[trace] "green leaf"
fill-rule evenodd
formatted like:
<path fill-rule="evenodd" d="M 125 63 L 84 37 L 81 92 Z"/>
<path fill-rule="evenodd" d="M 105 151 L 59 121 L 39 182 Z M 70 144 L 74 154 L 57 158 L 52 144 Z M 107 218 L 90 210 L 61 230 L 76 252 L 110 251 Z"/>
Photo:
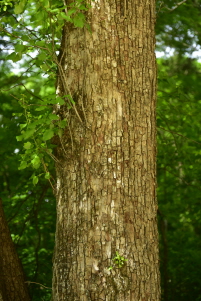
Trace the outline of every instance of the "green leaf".
<path fill-rule="evenodd" d="M 72 22 L 72 20 L 69 14 L 69 11 L 67 16 L 64 12 L 60 12 L 62 13 L 58 14 L 58 18 L 63 20 L 64 19 L 70 22 Z"/>
<path fill-rule="evenodd" d="M 79 13 L 73 18 L 73 22 L 76 28 L 77 27 L 83 28 L 84 26 L 85 21 L 85 17 L 83 13 Z"/>
<path fill-rule="evenodd" d="M 75 13 L 76 13 L 76 8 L 72 8 L 68 10 L 68 16 L 70 16 Z"/>
<path fill-rule="evenodd" d="M 83 4 L 82 3 L 79 7 L 80 10 L 87 10 L 87 7 Z"/>
<path fill-rule="evenodd" d="M 40 66 L 42 70 L 46 72 L 47 71 L 49 70 L 49 66 L 47 64 L 43 64 Z"/>
<path fill-rule="evenodd" d="M 63 134 L 63 130 L 62 129 L 58 129 L 58 134 L 60 138 L 61 138 Z"/>
<path fill-rule="evenodd" d="M 46 42 L 43 40 L 39 41 L 38 40 L 35 44 L 36 46 L 45 47 L 46 46 Z"/>
<path fill-rule="evenodd" d="M 32 136 L 33 136 L 33 135 L 35 131 L 35 129 L 29 129 L 31 130 L 27 130 L 23 135 L 23 137 L 25 140 Z"/>
<path fill-rule="evenodd" d="M 13 62 L 16 62 L 22 59 L 22 53 L 18 52 L 20 53 L 16 53 L 15 58 L 12 59 Z"/>
<path fill-rule="evenodd" d="M 41 111 L 47 109 L 47 106 L 46 105 L 42 105 L 38 107 L 34 110 L 37 111 Z"/>
<path fill-rule="evenodd" d="M 41 52 L 37 57 L 37 59 L 41 60 L 39 61 L 45 61 L 43 60 L 47 59 L 47 53 L 43 52 Z"/>
<path fill-rule="evenodd" d="M 16 54 L 17 53 L 13 52 L 7 56 L 6 59 L 9 60 L 15 60 L 16 58 Z"/>
<path fill-rule="evenodd" d="M 48 171 L 45 175 L 45 179 L 50 179 L 50 173 Z"/>
<path fill-rule="evenodd" d="M 64 99 L 60 97 L 57 97 L 56 99 L 56 103 L 59 103 L 59 105 L 64 105 L 65 103 Z"/>
<path fill-rule="evenodd" d="M 35 129 L 38 124 L 42 123 L 42 119 L 41 121 L 37 120 L 33 122 L 28 124 L 28 128 L 26 129 L 30 130 L 33 129 L 31 130 Z"/>
<path fill-rule="evenodd" d="M 63 120 L 59 122 L 59 127 L 63 129 L 64 128 L 67 126 L 67 121 L 65 120 Z"/>
<path fill-rule="evenodd" d="M 21 136 L 16 136 L 16 140 L 18 141 L 22 141 L 24 137 L 23 135 L 19 135 Z"/>
<path fill-rule="evenodd" d="M 32 143 L 28 142 L 26 142 L 25 144 L 24 142 L 24 147 L 25 149 L 29 149 L 33 147 Z"/>
<path fill-rule="evenodd" d="M 27 162 L 26 161 L 22 161 L 18 169 L 21 170 L 21 169 L 25 169 L 27 166 Z"/>
<path fill-rule="evenodd" d="M 21 35 L 21 37 L 20 37 L 22 41 L 30 41 L 29 37 L 26 35 Z M 30 46 L 29 49 L 30 51 Z"/>
<path fill-rule="evenodd" d="M 38 182 L 38 177 L 37 176 L 33 176 L 33 183 L 35 186 Z"/>
<path fill-rule="evenodd" d="M 24 114 L 20 113 L 13 113 L 12 116 L 15 116 L 20 117 Z"/>
<path fill-rule="evenodd" d="M 92 31 L 90 25 L 87 23 L 85 23 L 85 26 L 88 31 L 92 34 Z"/>
<path fill-rule="evenodd" d="M 67 97 L 70 101 L 71 103 L 75 104 L 75 102 L 71 96 L 72 95 L 64 95 L 64 97 Z"/>
<path fill-rule="evenodd" d="M 45 141 L 51 139 L 54 135 L 54 134 L 53 130 L 49 129 L 50 130 L 46 130 L 43 135 L 43 140 Z"/>
<path fill-rule="evenodd" d="M 45 101 L 47 104 L 57 104 L 58 102 L 56 98 L 54 97 L 48 97 L 50 98 L 46 98 Z"/>
<path fill-rule="evenodd" d="M 20 124 L 20 130 L 21 130 L 27 126 L 27 122 L 26 124 Z"/>
<path fill-rule="evenodd" d="M 21 14 L 24 10 L 26 2 L 26 1 L 23 0 L 18 3 L 20 4 L 16 4 L 14 9 L 14 13 L 17 14 Z"/>
<path fill-rule="evenodd" d="M 23 50 L 27 48 L 27 47 L 22 44 L 16 44 L 15 47 L 15 51 L 18 52 L 23 52 Z"/>
<path fill-rule="evenodd" d="M 59 117 L 55 114 L 49 114 L 48 119 L 51 120 L 59 120 Z"/>
<path fill-rule="evenodd" d="M 33 166 L 33 168 L 37 169 L 37 167 L 38 169 L 41 163 L 40 159 L 36 154 L 33 159 L 32 158 L 31 162 Z"/>

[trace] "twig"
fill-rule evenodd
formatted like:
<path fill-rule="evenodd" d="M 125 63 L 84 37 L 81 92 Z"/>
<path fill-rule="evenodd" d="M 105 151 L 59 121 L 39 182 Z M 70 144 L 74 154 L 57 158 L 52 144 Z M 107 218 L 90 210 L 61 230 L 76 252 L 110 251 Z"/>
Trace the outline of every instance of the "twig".
<path fill-rule="evenodd" d="M 51 53 L 48 47 L 43 47 L 38 45 L 34 45 L 34 47 L 33 45 L 29 45 L 23 44 L 23 46 L 28 47 L 34 48 L 33 47 L 45 50 L 47 50 L 51 55 Z M 14 35 L 16 34 L 11 33 L 2 27 L 0 27 L 0 31 L 1 30 L 5 32 L 9 35 L 15 38 L 22 40 L 20 36 Z"/>
<path fill-rule="evenodd" d="M 171 12 L 178 8 L 178 7 L 187 1 L 188 0 L 184 0 L 176 4 L 173 8 L 169 8 L 166 6 L 164 6 L 164 8 Z M 159 13 L 162 9 L 162 5 L 164 4 L 164 1 L 161 1 L 159 9 L 157 13 L 158 15 Z"/>
<path fill-rule="evenodd" d="M 162 127 L 158 126 L 157 127 L 165 131 L 169 132 L 173 134 L 175 134 L 182 137 L 195 143 L 201 145 L 201 143 L 198 142 L 185 136 L 174 131 L 168 130 Z"/>
<path fill-rule="evenodd" d="M 52 290 L 52 288 L 47 287 L 41 284 L 36 282 L 26 281 L 24 282 L 29 284 L 32 283 L 40 285 L 45 288 L 48 289 Z"/>
<path fill-rule="evenodd" d="M 174 6 L 172 9 L 171 9 L 167 7 L 166 8 L 170 11 L 172 11 L 176 9 L 177 8 L 179 7 L 177 6 L 179 6 L 185 2 L 187 1 L 185 0 L 182 1 L 176 4 L 178 5 Z"/>

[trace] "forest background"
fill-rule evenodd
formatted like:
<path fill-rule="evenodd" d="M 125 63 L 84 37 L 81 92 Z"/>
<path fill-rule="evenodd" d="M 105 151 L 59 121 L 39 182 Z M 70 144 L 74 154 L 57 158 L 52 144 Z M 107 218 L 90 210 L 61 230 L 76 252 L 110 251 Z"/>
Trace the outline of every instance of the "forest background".
<path fill-rule="evenodd" d="M 156 34 L 157 53 L 161 54 L 157 60 L 158 66 L 158 97 L 157 114 L 158 136 L 158 201 L 159 205 L 158 216 L 158 222 L 160 235 L 160 251 L 162 300 L 168 301 L 201 301 L 201 206 L 201 113 L 201 63 L 195 55 L 201 46 L 201 5 L 200 0 L 174 1 L 157 1 L 156 11 L 157 15 Z M 2 30 L 0 34 L 0 85 L 1 89 L 0 124 L 0 154 L 1 158 L 0 173 L 0 190 L 7 219 L 9 223 L 11 234 L 24 268 L 30 291 L 33 300 L 50 300 L 51 293 L 52 263 L 56 219 L 55 200 L 48 178 L 54 186 L 54 161 L 50 157 L 45 175 L 38 165 L 37 160 L 31 163 L 28 167 L 19 162 L 28 146 L 24 141 L 16 140 L 16 136 L 20 137 L 26 114 L 26 98 L 36 103 L 38 98 L 48 99 L 55 94 L 55 75 L 56 67 L 54 61 L 48 61 L 42 52 L 34 54 L 32 49 L 25 55 L 17 37 L 25 34 L 36 35 L 38 40 L 47 33 L 48 29 L 44 21 L 44 16 L 40 13 L 38 4 L 26 7 L 26 16 L 23 20 L 23 24 L 19 22 L 21 5 L 14 9 L 7 0 L 8 5 L 5 11 L 2 6 L 0 17 L 10 19 L 7 30 L 14 35 L 8 35 Z M 56 46 L 59 50 L 59 36 L 56 35 Z M 11 16 L 15 18 L 17 26 L 12 25 Z M 46 132 L 45 142 L 52 134 Z M 28 27 L 30 20 L 35 27 Z M 54 1 L 58 7 L 60 1 Z M 25 5 L 25 1 L 20 2 Z"/>

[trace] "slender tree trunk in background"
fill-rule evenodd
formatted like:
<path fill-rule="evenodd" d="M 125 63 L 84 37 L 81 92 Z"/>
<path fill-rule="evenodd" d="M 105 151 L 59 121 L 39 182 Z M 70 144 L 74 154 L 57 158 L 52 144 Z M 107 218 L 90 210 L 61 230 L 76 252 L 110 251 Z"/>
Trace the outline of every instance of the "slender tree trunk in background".
<path fill-rule="evenodd" d="M 168 272 L 168 249 L 167 230 L 167 220 L 162 213 L 158 210 L 159 216 L 161 236 L 162 244 L 163 247 L 162 248 L 161 258 L 162 264 L 161 264 L 163 268 L 161 274 L 161 282 L 163 282 L 163 301 L 168 301 L 168 290 L 169 292 L 168 285 L 168 279 L 169 281 Z"/>
<path fill-rule="evenodd" d="M 0 198 L 0 301 L 29 301 L 30 299 L 28 292 L 27 283 L 26 285 L 22 267 L 21 263 L 10 235 L 10 232 L 6 220 L 3 210 L 2 202 Z"/>
<path fill-rule="evenodd" d="M 158 252 L 157 207 L 155 190 L 156 184 L 156 125 L 155 121 L 156 93 L 156 74 L 154 24 L 155 26 L 155 0 L 128 0 L 122 1 L 97 0 L 91 2 L 92 8 L 88 13 L 88 21 L 91 25 L 92 35 L 86 30 L 65 26 L 63 35 L 60 59 L 65 74 L 64 78 L 59 77 L 57 91 L 62 95 L 71 93 L 76 105 L 77 113 L 73 110 L 61 109 L 60 114 L 70 122 L 62 138 L 62 142 L 57 148 L 57 157 L 60 163 L 56 164 L 57 176 L 57 223 L 53 278 L 53 301 L 84 301 L 93 300 L 116 301 L 156 301 L 160 300 L 160 285 Z M 122 267 L 118 267 L 112 260 L 117 252 L 127 260 Z M 113 264 L 113 270 L 108 269 Z"/>

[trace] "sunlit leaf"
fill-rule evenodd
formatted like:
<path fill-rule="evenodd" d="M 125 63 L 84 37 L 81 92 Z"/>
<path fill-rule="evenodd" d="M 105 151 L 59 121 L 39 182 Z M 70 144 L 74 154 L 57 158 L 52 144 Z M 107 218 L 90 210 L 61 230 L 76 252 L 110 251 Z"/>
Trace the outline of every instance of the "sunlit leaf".
<path fill-rule="evenodd" d="M 50 129 L 48 130 L 46 130 L 43 135 L 43 140 L 45 141 L 51 139 L 54 135 L 54 131 Z"/>

